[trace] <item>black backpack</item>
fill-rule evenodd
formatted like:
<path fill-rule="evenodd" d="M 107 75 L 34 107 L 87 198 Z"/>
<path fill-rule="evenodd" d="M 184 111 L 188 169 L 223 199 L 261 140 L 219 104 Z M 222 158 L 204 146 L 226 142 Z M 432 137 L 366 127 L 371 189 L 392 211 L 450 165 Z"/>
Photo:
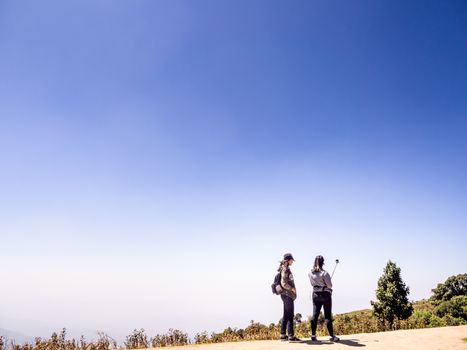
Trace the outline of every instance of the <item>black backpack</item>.
<path fill-rule="evenodd" d="M 280 286 L 281 278 L 281 272 L 279 272 L 275 275 L 273 283 L 271 286 L 273 295 L 274 294 L 281 294 L 277 292 L 277 286 Z"/>

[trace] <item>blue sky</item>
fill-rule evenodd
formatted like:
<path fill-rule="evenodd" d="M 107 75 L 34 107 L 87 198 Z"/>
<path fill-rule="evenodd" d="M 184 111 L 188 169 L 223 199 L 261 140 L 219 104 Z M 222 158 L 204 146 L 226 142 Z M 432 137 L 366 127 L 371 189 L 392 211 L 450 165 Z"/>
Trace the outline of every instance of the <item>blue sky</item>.
<path fill-rule="evenodd" d="M 466 272 L 467 104 L 467 5 L 462 1 L 292 1 L 137 1 L 3 1 L 0 5 L 0 222 L 2 275 L 8 286 L 0 291 L 3 303 L 0 327 L 41 336 L 64 326 L 77 333 L 104 330 L 120 339 L 134 328 L 145 327 L 151 335 L 174 327 L 193 332 L 245 326 L 252 318 L 266 323 L 278 321 L 282 304 L 268 290 L 281 254 L 291 251 L 296 257 L 295 273 L 299 290 L 296 310 L 307 316 L 311 311 L 306 274 L 316 254 L 323 254 L 330 264 L 336 257 L 342 260 L 335 277 L 334 312 L 343 312 L 368 307 L 379 276 L 389 258 L 398 263 L 414 300 L 429 297 L 431 288 L 451 275 Z"/>

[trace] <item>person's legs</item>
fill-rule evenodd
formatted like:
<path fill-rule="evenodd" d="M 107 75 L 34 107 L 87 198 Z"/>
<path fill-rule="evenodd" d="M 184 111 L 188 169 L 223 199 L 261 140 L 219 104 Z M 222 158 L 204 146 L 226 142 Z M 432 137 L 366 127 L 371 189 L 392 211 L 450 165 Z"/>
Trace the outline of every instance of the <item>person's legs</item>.
<path fill-rule="evenodd" d="M 311 321 L 312 336 L 316 336 L 316 332 L 318 320 L 319 315 L 321 310 L 322 304 L 321 296 L 316 293 L 313 293 L 313 313 Z"/>
<path fill-rule="evenodd" d="M 287 311 L 286 298 L 288 298 L 284 295 L 281 295 L 281 298 L 283 302 L 283 314 L 281 326 L 281 339 L 285 338 L 286 336 L 287 318 L 286 320 Z"/>
<path fill-rule="evenodd" d="M 287 298 L 289 299 L 288 303 L 287 322 L 287 329 L 289 338 L 295 337 L 294 336 L 294 325 L 293 321 L 294 315 L 294 302 L 292 298 Z"/>
<path fill-rule="evenodd" d="M 325 321 L 329 334 L 332 338 L 334 335 L 333 329 L 332 314 L 332 298 L 330 293 L 325 293 L 325 297 L 323 301 L 323 304 Z"/>
<path fill-rule="evenodd" d="M 284 312 L 282 320 L 281 329 L 281 339 L 286 333 L 286 329 L 288 334 L 289 338 L 294 336 L 293 318 L 294 316 L 294 303 L 293 299 L 285 295 L 281 295 L 282 301 L 283 299 L 284 308 Z"/>

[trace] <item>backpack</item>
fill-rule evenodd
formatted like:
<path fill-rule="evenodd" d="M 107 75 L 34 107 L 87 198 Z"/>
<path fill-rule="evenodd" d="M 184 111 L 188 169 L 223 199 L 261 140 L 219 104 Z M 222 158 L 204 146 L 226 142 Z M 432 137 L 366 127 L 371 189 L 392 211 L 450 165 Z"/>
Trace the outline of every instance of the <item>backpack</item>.
<path fill-rule="evenodd" d="M 281 281 L 281 272 L 279 272 L 275 275 L 273 283 L 271 286 L 273 295 L 274 294 L 275 294 L 279 295 L 282 290 L 282 287 L 280 283 Z"/>

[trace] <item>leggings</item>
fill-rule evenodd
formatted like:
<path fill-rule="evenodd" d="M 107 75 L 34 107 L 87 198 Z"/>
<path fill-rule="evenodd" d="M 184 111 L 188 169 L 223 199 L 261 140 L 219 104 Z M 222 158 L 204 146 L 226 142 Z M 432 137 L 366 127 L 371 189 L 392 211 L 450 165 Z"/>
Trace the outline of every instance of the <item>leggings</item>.
<path fill-rule="evenodd" d="M 293 323 L 294 313 L 294 303 L 293 299 L 288 296 L 284 295 L 280 295 L 283 302 L 284 308 L 284 312 L 281 327 L 281 335 L 286 335 L 286 328 L 287 330 L 289 338 L 294 336 L 294 327 Z"/>
<path fill-rule="evenodd" d="M 311 323 L 312 335 L 316 335 L 316 332 L 319 314 L 323 305 L 324 311 L 325 321 L 330 337 L 334 336 L 332 320 L 332 302 L 331 293 L 327 292 L 313 292 L 313 313 Z"/>

